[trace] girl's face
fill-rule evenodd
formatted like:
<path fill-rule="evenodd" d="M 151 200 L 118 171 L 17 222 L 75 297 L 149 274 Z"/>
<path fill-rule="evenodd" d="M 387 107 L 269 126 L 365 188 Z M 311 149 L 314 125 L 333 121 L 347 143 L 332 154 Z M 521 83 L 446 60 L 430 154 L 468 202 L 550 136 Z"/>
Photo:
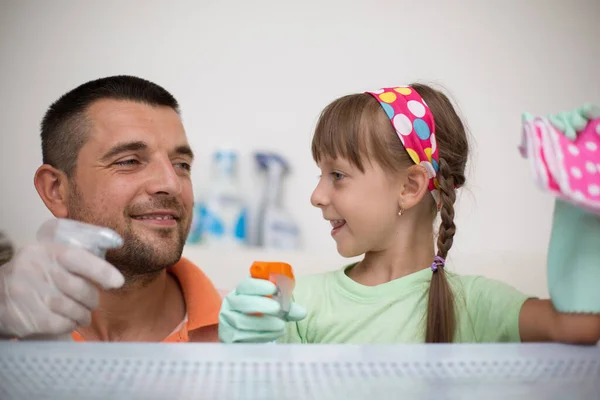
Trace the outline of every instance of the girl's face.
<path fill-rule="evenodd" d="M 334 159 L 323 159 L 319 164 L 322 174 L 318 184 L 311 196 L 312 205 L 321 209 L 325 219 L 331 222 L 332 228 L 331 234 L 337 244 L 337 250 L 343 257 L 354 257 L 368 252 L 384 250 L 393 244 L 397 231 L 398 213 L 400 209 L 399 201 L 402 177 L 396 177 L 385 171 L 376 163 L 366 161 L 364 173 L 343 158 Z"/>

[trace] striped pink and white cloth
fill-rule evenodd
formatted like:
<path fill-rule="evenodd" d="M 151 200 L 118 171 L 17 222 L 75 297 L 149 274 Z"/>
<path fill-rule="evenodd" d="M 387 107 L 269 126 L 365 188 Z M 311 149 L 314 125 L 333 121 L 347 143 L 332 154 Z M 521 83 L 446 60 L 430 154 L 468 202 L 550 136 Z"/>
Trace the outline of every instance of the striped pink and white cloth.
<path fill-rule="evenodd" d="M 552 125 L 548 118 L 542 117 L 537 117 L 523 123 L 522 142 L 519 149 L 523 157 L 527 158 L 535 181 L 538 186 L 559 198 L 590 212 L 600 214 L 600 118 L 590 120 L 584 130 L 580 131 L 572 141 Z"/>

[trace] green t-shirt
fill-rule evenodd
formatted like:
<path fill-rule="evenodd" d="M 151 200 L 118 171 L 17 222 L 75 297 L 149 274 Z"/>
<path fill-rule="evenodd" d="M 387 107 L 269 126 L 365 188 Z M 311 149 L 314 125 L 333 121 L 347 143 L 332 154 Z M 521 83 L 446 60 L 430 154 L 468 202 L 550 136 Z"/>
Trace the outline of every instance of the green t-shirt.
<path fill-rule="evenodd" d="M 398 279 L 374 287 L 364 286 L 354 281 L 345 274 L 346 268 L 331 272 L 298 278 L 294 292 L 294 301 L 307 309 L 308 315 L 303 321 L 288 323 L 286 335 L 277 342 L 282 343 L 348 343 L 355 344 L 378 343 L 424 343 L 428 289 L 433 271 L 428 268 Z M 479 276 L 463 276 L 446 272 L 454 294 L 457 324 L 454 342 L 520 342 L 519 325 L 520 308 L 528 297 L 507 284 Z"/>

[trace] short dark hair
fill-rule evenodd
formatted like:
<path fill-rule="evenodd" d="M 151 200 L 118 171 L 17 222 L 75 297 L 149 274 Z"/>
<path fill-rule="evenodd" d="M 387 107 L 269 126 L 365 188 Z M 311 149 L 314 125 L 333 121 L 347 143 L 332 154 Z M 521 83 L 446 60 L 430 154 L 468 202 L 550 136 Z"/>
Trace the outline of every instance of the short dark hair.
<path fill-rule="evenodd" d="M 49 107 L 41 123 L 41 135 L 43 163 L 48 164 L 72 176 L 76 168 L 78 153 L 86 142 L 89 122 L 85 117 L 85 112 L 94 102 L 105 99 L 127 100 L 155 106 L 167 106 L 179 113 L 179 105 L 174 96 L 162 87 L 150 81 L 134 76 L 119 75 L 97 79 L 83 84 L 63 95 Z"/>

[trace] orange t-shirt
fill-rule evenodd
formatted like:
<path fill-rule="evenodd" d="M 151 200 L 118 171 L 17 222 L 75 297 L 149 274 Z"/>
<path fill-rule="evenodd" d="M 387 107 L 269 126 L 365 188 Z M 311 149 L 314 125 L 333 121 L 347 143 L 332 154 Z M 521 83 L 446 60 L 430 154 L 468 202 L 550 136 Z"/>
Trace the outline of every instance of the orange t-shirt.
<path fill-rule="evenodd" d="M 174 275 L 178 281 L 182 290 L 186 308 L 186 318 L 178 328 L 161 342 L 190 342 L 190 336 L 195 332 L 201 334 L 200 336 L 209 337 L 205 334 L 202 334 L 201 329 L 218 325 L 218 318 L 222 300 L 220 295 L 215 287 L 210 280 L 201 270 L 201 269 L 185 258 L 181 258 L 174 266 L 167 270 Z M 80 342 L 85 341 L 79 333 L 73 332 L 72 334 L 73 340 Z M 213 332 L 216 333 L 216 326 Z M 201 340 L 204 341 L 213 341 L 211 340 Z"/>

